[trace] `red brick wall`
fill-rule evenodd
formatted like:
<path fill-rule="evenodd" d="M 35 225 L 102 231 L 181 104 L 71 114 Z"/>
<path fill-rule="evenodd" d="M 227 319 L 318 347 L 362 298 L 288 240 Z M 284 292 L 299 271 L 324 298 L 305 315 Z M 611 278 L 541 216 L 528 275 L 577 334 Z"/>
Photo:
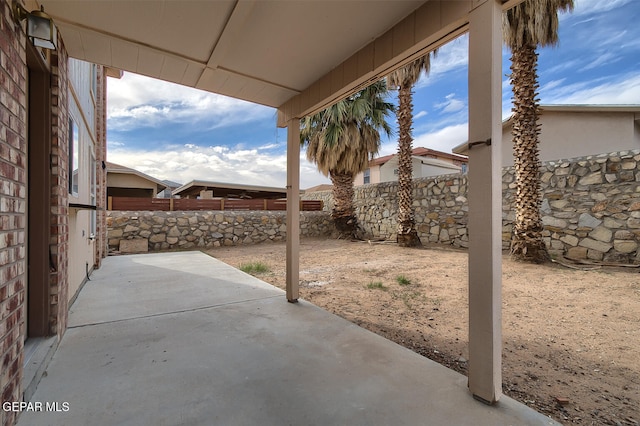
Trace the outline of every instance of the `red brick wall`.
<path fill-rule="evenodd" d="M 3 0 L 0 3 L 0 389 L 2 401 L 19 401 L 21 397 L 20 385 L 22 376 L 24 319 L 25 281 L 26 178 L 26 58 L 24 33 L 11 17 L 11 1 Z M 15 414 L 0 409 L 0 425 L 11 425 L 15 420 Z"/>
<path fill-rule="evenodd" d="M 50 275 L 50 331 L 52 335 L 57 334 L 61 337 L 66 329 L 68 309 L 68 246 L 69 232 L 68 217 L 69 213 L 68 184 L 69 179 L 68 172 L 69 145 L 68 140 L 69 115 L 68 106 L 69 87 L 67 66 L 68 58 L 63 43 L 59 41 L 58 49 L 51 54 L 52 92 L 52 143 L 51 209 L 50 250 L 52 258 L 53 268 Z"/>
<path fill-rule="evenodd" d="M 106 182 L 107 175 L 106 170 L 102 165 L 106 160 L 106 108 L 107 110 L 106 87 L 107 78 L 104 66 L 97 66 L 97 73 L 96 113 L 96 169 L 96 204 L 98 209 L 96 216 L 96 252 L 94 264 L 96 268 L 100 267 L 102 258 L 106 257 L 107 253 L 107 237 L 106 214 L 107 205 Z"/>

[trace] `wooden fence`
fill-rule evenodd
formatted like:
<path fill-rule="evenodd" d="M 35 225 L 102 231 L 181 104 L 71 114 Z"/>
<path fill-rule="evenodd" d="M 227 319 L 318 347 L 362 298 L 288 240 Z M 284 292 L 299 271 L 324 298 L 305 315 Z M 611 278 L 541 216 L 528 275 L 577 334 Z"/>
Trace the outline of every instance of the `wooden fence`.
<path fill-rule="evenodd" d="M 119 197 L 110 197 L 108 199 L 108 210 L 131 211 L 184 211 L 207 210 L 267 210 L 286 211 L 286 199 L 178 199 Z M 321 200 L 300 200 L 300 211 L 320 211 L 324 208 Z"/>

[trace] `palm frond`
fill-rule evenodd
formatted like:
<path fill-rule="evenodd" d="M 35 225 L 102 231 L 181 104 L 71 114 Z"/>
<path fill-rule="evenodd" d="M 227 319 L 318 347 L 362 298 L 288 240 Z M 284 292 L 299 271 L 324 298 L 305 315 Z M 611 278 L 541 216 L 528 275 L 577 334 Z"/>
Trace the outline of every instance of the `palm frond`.
<path fill-rule="evenodd" d="M 559 23 L 558 16 L 558 11 L 567 12 L 572 11 L 574 7 L 574 0 L 526 0 L 526 1 L 506 11 L 503 15 L 503 38 L 506 44 L 512 51 L 524 45 L 541 46 L 539 47 L 557 45 L 558 41 L 558 27 Z"/>
<path fill-rule="evenodd" d="M 301 120 L 300 140 L 302 145 L 306 147 L 307 159 L 317 165 L 319 171 L 326 176 L 335 171 L 342 174 L 349 173 L 354 175 L 367 168 L 370 158 L 378 152 L 380 145 L 380 131 L 384 132 L 390 136 L 392 132 L 391 126 L 387 123 L 386 118 L 394 112 L 394 105 L 386 100 L 388 93 L 385 81 L 381 80 L 354 94 L 336 103 L 324 110 L 314 115 Z"/>

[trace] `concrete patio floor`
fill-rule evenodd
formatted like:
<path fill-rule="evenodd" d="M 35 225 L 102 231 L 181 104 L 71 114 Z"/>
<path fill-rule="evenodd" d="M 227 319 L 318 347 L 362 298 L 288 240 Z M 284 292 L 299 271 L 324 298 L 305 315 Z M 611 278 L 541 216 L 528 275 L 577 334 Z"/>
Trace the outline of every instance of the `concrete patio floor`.
<path fill-rule="evenodd" d="M 466 377 L 302 300 L 296 304 L 287 303 L 283 291 L 197 251 L 112 257 L 106 258 L 101 269 L 94 272 L 70 310 L 68 329 L 30 401 L 68 403 L 68 412 L 22 412 L 18 426 L 59 425 L 431 425 L 549 425 L 558 423 L 505 396 L 493 408 L 474 400 L 466 388 Z"/>

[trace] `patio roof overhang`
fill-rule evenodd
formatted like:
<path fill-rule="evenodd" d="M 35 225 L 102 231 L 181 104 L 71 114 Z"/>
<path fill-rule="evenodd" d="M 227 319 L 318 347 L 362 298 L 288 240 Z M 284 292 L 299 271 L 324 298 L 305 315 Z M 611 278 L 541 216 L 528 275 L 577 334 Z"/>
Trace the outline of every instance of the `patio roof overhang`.
<path fill-rule="evenodd" d="M 299 119 L 323 108 L 465 32 L 469 31 L 469 140 L 475 144 L 469 155 L 469 389 L 475 398 L 494 404 L 501 396 L 501 94 L 502 12 L 524 0 L 488 0 L 282 1 L 230 0 L 207 1 L 173 0 L 136 1 L 26 0 L 27 9 L 33 10 L 42 5 L 57 25 L 65 47 L 71 57 L 277 108 L 279 126 L 288 128 L 287 173 L 287 300 L 298 300 L 299 271 L 298 258 L 299 234 L 299 176 L 300 164 Z"/>
<path fill-rule="evenodd" d="M 43 8 L 53 19 L 64 41 L 64 46 L 71 57 L 277 108 L 283 113 L 278 124 L 284 126 L 288 117 L 301 117 L 320 110 L 337 100 L 380 78 L 396 67 L 426 53 L 463 33 L 467 29 L 469 12 L 487 0 L 444 0 L 330 1 L 186 0 L 120 1 L 26 0 L 27 9 Z M 501 2 L 507 8 L 523 0 L 511 0 Z"/>

